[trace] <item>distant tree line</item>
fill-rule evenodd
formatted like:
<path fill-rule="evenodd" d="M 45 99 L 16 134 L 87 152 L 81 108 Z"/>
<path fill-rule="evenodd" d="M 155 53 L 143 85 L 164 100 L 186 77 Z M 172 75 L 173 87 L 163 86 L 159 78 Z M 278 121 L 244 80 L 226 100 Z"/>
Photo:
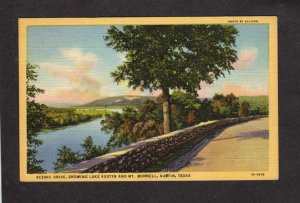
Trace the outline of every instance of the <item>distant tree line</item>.
<path fill-rule="evenodd" d="M 90 114 L 78 113 L 77 114 L 76 109 L 68 108 L 62 108 L 48 107 L 46 108 L 45 109 L 45 113 L 48 119 L 46 121 L 44 126 L 43 127 L 47 129 L 66 126 L 71 125 L 75 125 L 81 122 L 89 121 L 90 120 L 96 118 L 102 117 L 101 113 Z"/>

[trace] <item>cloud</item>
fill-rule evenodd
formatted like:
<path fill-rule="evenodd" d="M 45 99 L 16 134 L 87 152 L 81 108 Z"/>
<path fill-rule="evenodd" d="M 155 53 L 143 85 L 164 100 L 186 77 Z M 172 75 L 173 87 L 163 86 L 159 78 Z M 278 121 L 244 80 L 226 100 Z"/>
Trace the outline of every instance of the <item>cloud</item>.
<path fill-rule="evenodd" d="M 99 91 L 100 87 L 100 83 L 97 80 L 90 76 L 85 74 L 80 71 L 76 70 L 54 70 L 51 72 L 53 76 L 67 80 L 70 86 L 87 90 L 88 91 L 94 92 L 95 91 Z"/>
<path fill-rule="evenodd" d="M 37 102 L 44 103 L 50 105 L 66 104 L 77 105 L 84 104 L 93 100 L 98 99 L 99 99 L 99 95 L 92 93 L 94 92 L 85 91 L 81 89 L 73 88 L 62 88 L 57 91 L 47 92 L 44 94 L 39 95 L 36 99 Z"/>
<path fill-rule="evenodd" d="M 209 98 L 213 96 L 213 92 L 212 94 L 211 90 L 215 89 L 216 85 L 215 83 L 209 84 L 203 81 L 201 81 L 200 84 L 201 89 L 197 91 L 199 99 L 200 98 Z"/>
<path fill-rule="evenodd" d="M 236 62 L 232 64 L 233 66 L 236 70 L 240 70 L 245 68 L 252 62 L 256 60 L 258 53 L 258 49 L 256 48 L 249 48 L 241 51 L 238 55 L 238 60 Z"/>
<path fill-rule="evenodd" d="M 73 62 L 74 65 L 82 72 L 87 72 L 93 68 L 96 64 L 98 60 L 95 54 L 90 52 L 85 53 L 84 54 L 80 48 L 73 48 L 71 49 L 61 49 L 61 52 L 64 58 L 68 59 Z"/>
<path fill-rule="evenodd" d="M 151 96 L 156 96 L 156 97 L 160 95 L 161 93 L 162 95 L 162 90 L 158 89 L 160 90 L 155 90 L 150 93 Z"/>
<path fill-rule="evenodd" d="M 50 75 L 54 77 L 50 82 L 52 83 L 51 86 L 56 86 L 55 81 L 63 80 L 67 83 L 67 87 L 63 87 L 59 86 L 52 92 L 48 92 L 47 89 L 44 95 L 39 95 L 36 100 L 45 103 L 55 103 L 55 101 L 58 103 L 71 103 L 75 102 L 80 103 L 96 99 L 100 97 L 100 93 L 99 93 L 101 85 L 99 81 L 91 75 L 91 70 L 94 69 L 98 61 L 98 60 L 95 54 L 90 52 L 83 53 L 81 49 L 77 48 L 72 49 L 62 49 L 61 52 L 63 58 L 70 60 L 71 64 L 69 65 L 65 65 L 58 63 L 44 62 L 39 64 L 42 69 L 46 70 Z"/>
<path fill-rule="evenodd" d="M 126 95 L 135 96 L 140 96 L 144 94 L 144 93 L 141 89 L 140 87 L 139 87 L 135 89 L 131 88 L 133 87 L 128 87 L 128 80 L 123 80 L 119 82 L 118 86 L 122 88 L 124 90 L 124 94 Z"/>
<path fill-rule="evenodd" d="M 122 80 L 117 84 L 122 87 L 128 88 L 128 85 L 129 81 L 127 80 Z"/>
<path fill-rule="evenodd" d="M 118 54 L 118 57 L 121 63 L 127 62 L 126 61 L 126 55 L 124 54 Z"/>
<path fill-rule="evenodd" d="M 253 87 L 249 86 L 245 86 L 236 84 L 229 83 L 225 83 L 223 88 L 221 92 L 222 93 L 226 95 L 232 93 L 236 95 L 237 96 L 252 96 L 263 95 L 267 95 L 268 93 L 266 88 L 259 86 Z"/>
<path fill-rule="evenodd" d="M 144 93 L 139 87 L 135 89 L 129 89 L 126 94 L 126 95 L 135 96 L 142 96 Z"/>

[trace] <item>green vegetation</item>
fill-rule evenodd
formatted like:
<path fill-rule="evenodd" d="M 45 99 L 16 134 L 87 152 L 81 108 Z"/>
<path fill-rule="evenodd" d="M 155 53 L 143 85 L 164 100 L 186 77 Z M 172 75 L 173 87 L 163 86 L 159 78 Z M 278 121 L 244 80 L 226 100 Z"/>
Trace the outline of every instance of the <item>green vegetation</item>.
<path fill-rule="evenodd" d="M 94 110 L 99 109 L 103 110 L 116 109 L 120 109 L 124 107 L 125 106 L 109 106 L 101 105 L 89 106 L 83 105 L 85 106 L 76 106 L 68 107 L 68 108 L 80 110 L 91 109 L 96 109 Z"/>
<path fill-rule="evenodd" d="M 217 94 L 213 97 L 212 102 L 213 111 L 214 117 L 219 118 L 225 118 L 236 117 L 238 116 L 239 106 L 239 99 L 235 95 L 231 93 L 231 94 L 225 96 L 222 94 Z"/>
<path fill-rule="evenodd" d="M 106 114 L 108 114 L 112 111 L 108 110 L 100 110 L 91 108 L 85 109 L 73 108 L 75 107 L 69 108 L 45 107 L 44 112 L 48 118 L 45 123 L 43 127 L 45 130 L 72 125 L 76 125 L 82 122 L 84 122 L 92 120 L 96 118 L 100 118 Z"/>
<path fill-rule="evenodd" d="M 244 101 L 240 103 L 239 98 L 232 94 L 224 96 L 223 94 L 216 94 L 211 100 L 205 99 L 201 101 L 191 94 L 176 90 L 172 93 L 171 98 L 172 120 L 171 125 L 173 130 L 177 130 L 203 122 L 210 120 L 216 120 L 224 118 L 262 114 L 266 114 L 266 112 L 254 110 L 251 110 L 251 106 L 248 102 Z M 114 112 L 106 116 L 101 122 L 102 130 L 112 134 L 107 146 L 112 149 L 120 147 L 137 141 L 144 140 L 151 137 L 157 136 L 164 133 L 163 126 L 163 115 L 162 111 L 163 101 L 161 94 L 157 99 L 157 101 L 147 100 L 139 108 L 127 107 L 123 108 L 122 113 Z"/>
<path fill-rule="evenodd" d="M 254 112 L 254 114 L 259 114 L 260 112 L 264 114 L 268 114 L 269 112 L 269 107 L 268 96 L 243 96 L 238 98 L 240 102 L 247 101 L 250 105 L 250 111 Z"/>
<path fill-rule="evenodd" d="M 49 119 L 45 126 L 45 129 L 49 129 L 66 126 L 71 125 L 75 125 L 81 122 L 89 121 L 89 120 L 103 116 L 102 115 L 102 113 L 94 112 L 96 111 L 88 112 L 83 112 L 75 110 L 76 109 L 62 108 L 48 107 L 45 111 L 46 115 L 50 118 Z"/>
<path fill-rule="evenodd" d="M 111 113 L 110 115 L 106 115 L 102 121 L 101 119 L 102 130 L 108 133 L 112 132 L 112 135 L 108 143 L 108 148 L 117 148 L 126 145 L 130 144 L 137 141 L 146 139 L 163 133 L 162 122 L 162 113 L 157 103 L 151 100 L 146 100 L 141 108 L 137 109 L 130 107 L 124 107 L 122 113 L 116 112 Z"/>
<path fill-rule="evenodd" d="M 88 115 L 92 117 L 101 117 L 106 114 L 110 112 L 109 110 L 100 110 L 94 109 L 96 110 L 90 109 L 86 110 L 80 109 L 76 109 L 75 113 L 78 114 L 84 115 Z"/>
<path fill-rule="evenodd" d="M 57 162 L 54 163 L 54 170 L 56 171 L 60 170 L 69 165 L 71 165 L 80 162 L 80 156 L 79 152 L 73 152 L 71 149 L 64 145 L 61 149 L 58 149 L 58 155 L 57 153 L 58 159 L 57 157 Z"/>
<path fill-rule="evenodd" d="M 139 141 L 163 134 L 163 119 L 162 108 L 163 102 L 162 95 L 157 97 L 157 101 L 147 100 L 139 107 L 123 107 L 122 112 L 112 112 L 106 115 L 101 122 L 102 129 L 108 133 L 113 133 L 105 148 L 98 147 L 94 145 L 91 137 L 86 138 L 85 143 L 81 145 L 85 151 L 83 155 L 77 152 L 73 152 L 65 146 L 59 150 L 58 157 L 56 164 L 55 170 L 61 169 L 68 165 L 76 163 L 99 156 L 117 148 Z M 225 118 L 261 114 L 266 114 L 266 112 L 258 112 L 255 110 L 252 111 L 249 102 L 245 101 L 240 102 L 239 98 L 232 94 L 227 95 L 217 94 L 210 100 L 206 99 L 202 100 L 197 99 L 194 95 L 177 90 L 172 93 L 171 97 L 172 119 L 172 129 L 176 130 L 191 126 L 197 123 Z M 184 144 L 178 149 L 172 152 L 166 157 L 147 168 L 147 171 L 158 171 L 167 166 L 169 163 L 189 150 L 200 140 L 196 139 L 188 143 Z"/>
<path fill-rule="evenodd" d="M 83 145 L 82 143 L 81 145 L 84 150 L 85 151 L 81 154 L 78 152 L 73 152 L 71 149 L 64 145 L 61 149 L 58 149 L 57 160 L 54 164 L 54 171 L 58 171 L 70 165 L 102 155 L 108 152 L 110 150 L 107 148 L 102 148 L 93 144 L 93 140 L 91 136 L 89 136 L 84 139 Z"/>
<path fill-rule="evenodd" d="M 232 65 L 237 59 L 235 47 L 235 39 L 239 31 L 233 25 L 189 25 L 133 26 L 129 25 L 120 27 L 112 26 L 108 29 L 108 32 L 104 39 L 107 41 L 107 46 L 111 47 L 118 52 L 122 52 L 126 54 L 126 61 L 119 65 L 116 70 L 111 73 L 112 76 L 117 83 L 124 81 L 128 81 L 128 87 L 136 88 L 147 89 L 151 91 L 160 89 L 163 93 L 162 95 L 163 121 L 164 134 L 170 132 L 172 123 L 171 116 L 170 89 L 175 90 L 184 90 L 195 96 L 197 95 L 197 90 L 200 89 L 200 82 L 203 81 L 210 84 L 215 80 L 234 69 Z"/>
<path fill-rule="evenodd" d="M 40 130 L 44 127 L 48 119 L 44 112 L 47 107 L 45 105 L 37 103 L 34 99 L 37 94 L 44 93 L 44 90 L 36 87 L 33 83 L 37 80 L 37 76 L 36 69 L 40 67 L 28 63 L 26 67 L 26 96 L 27 118 L 27 173 L 31 174 L 36 173 L 42 173 L 46 171 L 39 165 L 44 161 L 36 158 L 38 152 L 36 148 L 42 144 L 42 140 L 37 139 L 37 135 Z"/>
<path fill-rule="evenodd" d="M 240 117 L 244 117 L 249 115 L 250 113 L 250 106 L 249 102 L 245 101 L 243 101 L 240 105 L 239 111 L 238 114 Z"/>

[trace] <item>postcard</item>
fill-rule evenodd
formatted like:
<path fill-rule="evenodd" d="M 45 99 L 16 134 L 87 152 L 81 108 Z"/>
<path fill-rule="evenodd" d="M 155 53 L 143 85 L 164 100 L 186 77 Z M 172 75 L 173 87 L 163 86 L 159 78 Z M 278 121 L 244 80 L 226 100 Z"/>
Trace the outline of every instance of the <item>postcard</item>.
<path fill-rule="evenodd" d="M 110 18 L 19 18 L 19 81 L 20 181 L 27 182 L 149 181 L 201 181 L 224 180 L 275 180 L 279 179 L 278 156 L 278 75 L 277 18 L 270 16 L 238 16 L 234 17 L 144 17 Z"/>

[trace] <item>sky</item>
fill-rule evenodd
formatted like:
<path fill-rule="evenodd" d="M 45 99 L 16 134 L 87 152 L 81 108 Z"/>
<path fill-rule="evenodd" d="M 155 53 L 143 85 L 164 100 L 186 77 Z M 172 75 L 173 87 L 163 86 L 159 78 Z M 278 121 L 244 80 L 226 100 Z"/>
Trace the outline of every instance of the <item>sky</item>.
<path fill-rule="evenodd" d="M 118 53 L 111 48 L 107 47 L 103 38 L 107 31 L 108 26 L 30 26 L 27 31 L 28 35 L 27 59 L 29 63 L 39 65 L 38 74 L 38 78 L 36 82 L 36 86 L 45 90 L 45 93 L 37 96 L 36 101 L 42 103 L 55 106 L 60 105 L 75 105 L 84 104 L 93 100 L 111 96 L 126 95 L 131 95 L 144 96 L 151 95 L 156 96 L 160 94 L 160 91 L 153 92 L 136 90 L 127 87 L 126 81 L 118 85 L 113 79 L 110 74 L 119 65 L 124 61 L 124 54 Z M 200 84 L 202 88 L 198 92 L 199 97 L 204 98 L 209 98 L 218 93 L 228 94 L 233 93 L 238 96 L 268 95 L 268 25 L 235 25 L 239 32 L 239 36 L 236 39 L 236 48 L 238 52 L 238 60 L 232 66 L 236 69 L 222 78 L 220 78 L 210 85 L 202 82 Z"/>

